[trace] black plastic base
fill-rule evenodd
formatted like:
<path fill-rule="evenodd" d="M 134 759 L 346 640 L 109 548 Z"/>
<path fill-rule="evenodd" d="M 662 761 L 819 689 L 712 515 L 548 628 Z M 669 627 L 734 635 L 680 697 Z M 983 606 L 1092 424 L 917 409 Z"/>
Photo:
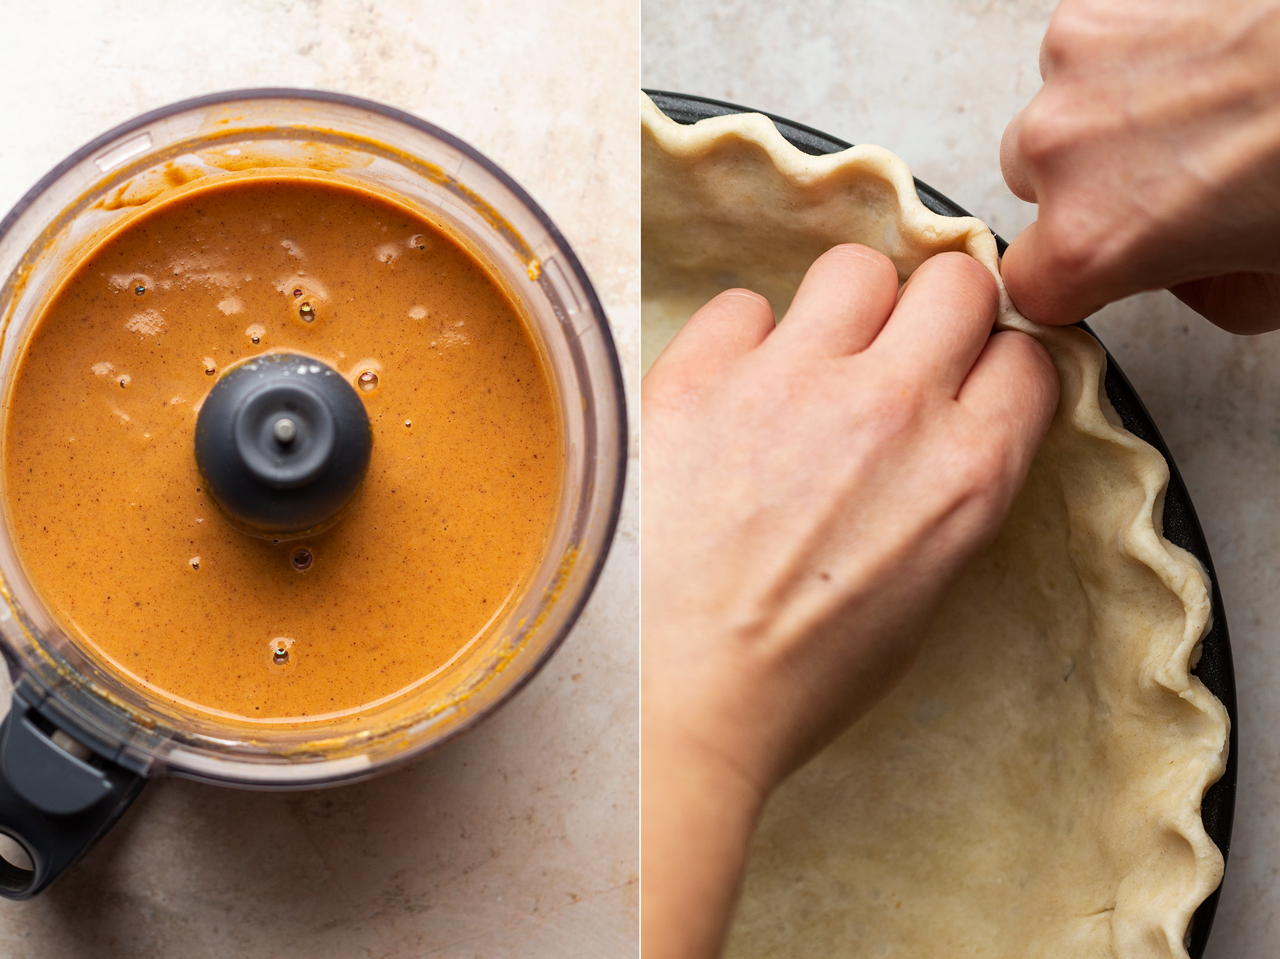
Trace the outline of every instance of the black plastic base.
<path fill-rule="evenodd" d="M 22 901 L 35 896 L 90 848 L 117 821 L 148 780 L 98 756 L 71 733 L 54 724 L 37 708 L 39 697 L 21 682 L 14 692 L 10 711 L 0 728 L 0 831 L 18 842 L 32 862 L 27 869 L 0 857 L 0 897 Z"/>

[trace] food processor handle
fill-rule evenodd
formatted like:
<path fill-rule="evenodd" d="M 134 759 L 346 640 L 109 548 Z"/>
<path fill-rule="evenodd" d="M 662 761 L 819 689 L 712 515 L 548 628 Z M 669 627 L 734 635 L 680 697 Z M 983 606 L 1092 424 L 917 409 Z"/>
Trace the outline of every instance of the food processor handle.
<path fill-rule="evenodd" d="M 22 901 L 36 895 L 89 848 L 114 824 L 140 791 L 147 779 L 102 758 L 44 715 L 15 688 L 10 710 L 0 727 L 0 831 L 18 843 L 30 859 L 29 869 L 0 856 L 0 897 Z"/>

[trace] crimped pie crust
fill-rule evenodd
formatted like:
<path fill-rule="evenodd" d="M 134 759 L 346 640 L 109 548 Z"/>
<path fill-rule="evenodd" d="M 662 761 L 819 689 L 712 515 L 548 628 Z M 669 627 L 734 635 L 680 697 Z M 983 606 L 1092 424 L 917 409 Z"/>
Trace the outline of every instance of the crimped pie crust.
<path fill-rule="evenodd" d="M 1106 353 L 1083 330 L 1040 327 L 1015 312 L 1001 284 L 1000 326 L 1028 331 L 1050 350 L 1062 381 L 1059 409 L 1025 486 L 997 539 L 951 590 L 909 676 L 889 697 L 782 786 L 765 809 L 727 949 L 729 957 L 1085 957 L 1182 957 L 1189 917 L 1221 880 L 1223 861 L 1199 819 L 1202 796 L 1225 769 L 1229 719 L 1221 703 L 1190 672 L 1212 611 L 1206 577 L 1195 559 L 1160 535 L 1168 466 L 1157 451 L 1122 428 L 1102 389 Z M 645 369 L 694 310 L 723 289 L 741 285 L 766 295 L 781 318 L 810 262 L 835 243 L 859 241 L 889 254 L 904 279 L 928 257 L 950 249 L 969 253 L 1000 279 L 994 237 L 979 219 L 936 216 L 920 203 L 907 165 L 881 147 L 859 146 L 834 155 L 811 157 L 788 144 L 765 116 L 742 114 L 679 126 L 643 97 L 642 338 Z"/>

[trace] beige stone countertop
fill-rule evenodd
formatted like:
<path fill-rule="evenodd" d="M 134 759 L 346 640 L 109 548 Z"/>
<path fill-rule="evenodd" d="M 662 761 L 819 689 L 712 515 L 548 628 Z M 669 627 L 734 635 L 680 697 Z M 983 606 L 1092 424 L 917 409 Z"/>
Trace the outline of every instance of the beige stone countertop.
<path fill-rule="evenodd" d="M 901 156 L 918 176 L 1011 239 L 1034 218 L 1034 207 L 1018 200 L 1004 187 L 997 156 L 1003 127 L 1039 88 L 1038 46 L 1055 4 L 1050 0 L 926 0 L 793 4 L 761 0 L 642 0 L 642 84 L 646 87 L 706 96 L 764 110 L 852 142 L 880 144 Z M 1280 720 L 1280 333 L 1241 339 L 1211 326 L 1163 291 L 1116 303 L 1089 321 L 1138 390 L 1173 453 L 1202 522 L 1219 578 L 1229 624 L 1239 697 L 1239 787 L 1231 854 L 1206 959 L 1272 959 L 1280 934 L 1280 740 L 1272 734 Z"/>
<path fill-rule="evenodd" d="M 409 767 L 366 783 L 322 791 L 262 794 L 164 778 L 152 783 L 99 846 L 34 901 L 0 903 L 0 955 L 8 959 L 413 959 L 417 957 L 591 959 L 636 956 L 638 884 L 637 769 L 638 611 L 634 424 L 627 498 L 617 539 L 591 602 L 558 654 L 524 691 L 482 726 Z M 508 171 L 550 215 L 578 253 L 606 308 L 632 393 L 638 372 L 638 134 L 636 122 L 638 7 L 632 0 L 547 0 L 543 3 L 388 0 L 223 0 L 163 4 L 132 0 L 7 1 L 0 5 L 0 206 L 5 212 L 51 167 L 84 142 L 142 112 L 201 93 L 257 86 L 317 87 L 371 98 L 411 112 L 468 141 Z"/>

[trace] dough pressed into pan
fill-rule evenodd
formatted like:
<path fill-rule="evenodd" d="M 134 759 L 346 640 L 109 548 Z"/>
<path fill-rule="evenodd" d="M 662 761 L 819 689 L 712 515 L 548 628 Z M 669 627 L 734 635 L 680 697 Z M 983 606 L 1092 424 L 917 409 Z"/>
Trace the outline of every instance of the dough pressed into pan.
<path fill-rule="evenodd" d="M 1229 720 L 1220 702 L 1189 672 L 1212 612 L 1206 578 L 1196 560 L 1160 535 L 1168 467 L 1158 452 L 1123 429 L 1102 388 L 1106 353 L 1085 331 L 1038 326 L 1016 312 L 1001 287 L 1000 326 L 1028 331 L 1050 350 L 1062 381 L 1059 409 L 1028 479 L 995 543 L 973 563 L 946 599 L 909 676 L 889 697 L 783 785 L 771 800 L 756 838 L 726 954 L 734 959 L 872 957 L 1183 957 L 1189 917 L 1221 880 L 1223 861 L 1199 819 L 1203 793 L 1224 772 Z M 764 294 L 782 317 L 808 265 L 832 244 L 859 241 L 890 255 L 903 280 L 928 257 L 950 249 L 967 252 L 999 278 L 995 239 L 979 219 L 936 216 L 920 204 L 907 166 L 886 150 L 866 145 L 818 158 L 792 148 L 764 116 L 743 114 L 678 125 L 643 98 L 642 343 L 646 369 L 693 311 L 723 289 L 740 285 Z"/>

